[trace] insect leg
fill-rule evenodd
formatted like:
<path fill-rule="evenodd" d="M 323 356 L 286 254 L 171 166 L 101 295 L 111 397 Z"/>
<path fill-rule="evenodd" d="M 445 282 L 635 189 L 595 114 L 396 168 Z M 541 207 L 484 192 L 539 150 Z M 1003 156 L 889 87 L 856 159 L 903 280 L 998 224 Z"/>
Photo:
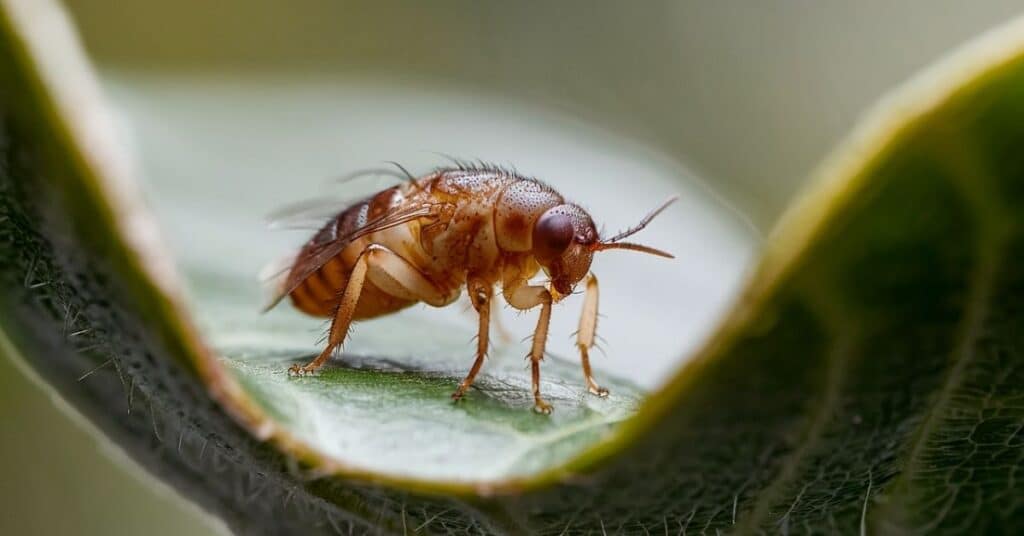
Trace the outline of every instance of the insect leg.
<path fill-rule="evenodd" d="M 423 302 L 436 307 L 447 305 L 459 297 L 459 293 L 457 289 L 450 291 L 440 288 L 411 263 L 399 254 L 384 246 L 378 244 L 374 244 L 367 247 L 368 263 L 368 278 L 377 288 L 390 295 L 403 299 Z"/>
<path fill-rule="evenodd" d="M 358 258 L 350 274 L 330 327 L 327 346 L 313 361 L 304 366 L 296 364 L 289 368 L 289 373 L 293 375 L 302 375 L 312 373 L 318 370 L 330 357 L 335 348 L 342 344 L 348 332 L 364 283 L 368 268 L 369 255 L 372 251 L 372 245 L 363 251 Z"/>
<path fill-rule="evenodd" d="M 542 399 L 540 392 L 540 362 L 543 360 L 551 313 L 551 308 L 553 300 L 550 292 L 546 287 L 526 285 L 524 281 L 517 285 L 504 288 L 504 294 L 507 302 L 515 308 L 523 310 L 530 309 L 538 305 L 542 307 L 534 333 L 531 351 L 529 357 L 531 361 L 533 395 L 535 399 L 535 411 L 545 414 L 550 414 L 553 407 Z"/>
<path fill-rule="evenodd" d="M 496 333 L 498 339 L 501 343 L 508 344 L 514 342 L 515 338 L 512 333 L 502 321 L 500 306 L 500 301 L 491 299 L 490 304 L 491 304 L 490 319 L 490 324 Z M 472 302 L 472 298 L 469 298 L 470 303 L 474 308 L 472 311 L 467 308 L 461 307 L 467 315 L 473 315 L 474 319 L 478 317 L 476 313 L 475 306 Z"/>
<path fill-rule="evenodd" d="M 597 277 L 590 273 L 586 281 L 585 297 L 577 335 L 577 346 L 580 352 L 582 366 L 585 379 L 589 392 L 600 397 L 607 397 L 610 391 L 600 386 L 593 380 L 589 357 L 589 351 L 594 345 L 597 323 L 599 294 Z"/>
<path fill-rule="evenodd" d="M 459 400 L 471 386 L 483 363 L 488 349 L 489 339 L 489 327 L 493 287 L 478 280 L 471 280 L 468 289 L 471 301 L 479 317 L 476 358 L 468 374 L 452 395 L 453 400 Z"/>
<path fill-rule="evenodd" d="M 358 258 L 351 272 L 334 317 L 328 337 L 328 345 L 318 357 L 305 366 L 295 365 L 289 369 L 290 373 L 298 375 L 314 372 L 326 362 L 335 348 L 342 344 L 351 324 L 365 280 L 369 278 L 372 283 L 383 291 L 396 297 L 425 302 L 429 304 L 439 306 L 450 302 L 458 294 L 446 293 L 439 289 L 406 260 L 391 250 L 379 244 L 371 244 L 365 248 Z"/>

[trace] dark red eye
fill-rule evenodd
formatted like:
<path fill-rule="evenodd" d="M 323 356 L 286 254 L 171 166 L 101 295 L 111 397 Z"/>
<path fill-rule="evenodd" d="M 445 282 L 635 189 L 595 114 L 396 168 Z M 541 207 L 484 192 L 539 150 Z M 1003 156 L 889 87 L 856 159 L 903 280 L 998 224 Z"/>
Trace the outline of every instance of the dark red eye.
<path fill-rule="evenodd" d="M 539 218 L 534 227 L 533 234 L 533 251 L 535 256 L 540 259 L 551 259 L 559 257 L 571 243 L 574 235 L 574 229 L 571 216 L 555 208 L 547 211 Z"/>

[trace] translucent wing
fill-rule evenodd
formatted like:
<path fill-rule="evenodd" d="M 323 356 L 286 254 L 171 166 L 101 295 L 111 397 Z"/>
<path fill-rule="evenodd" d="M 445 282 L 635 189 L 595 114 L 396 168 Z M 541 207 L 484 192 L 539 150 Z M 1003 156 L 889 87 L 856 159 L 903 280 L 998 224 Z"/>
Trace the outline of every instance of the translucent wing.
<path fill-rule="evenodd" d="M 358 198 L 319 198 L 302 201 L 286 206 L 268 215 L 266 219 L 269 229 L 290 229 L 319 230 L 330 220 L 351 206 L 365 199 L 365 196 Z"/>
<path fill-rule="evenodd" d="M 381 190 L 379 185 L 356 196 L 343 198 L 335 197 L 321 197 L 305 200 L 283 207 L 267 216 L 268 227 L 272 229 L 286 229 L 319 230 L 326 223 L 348 208 Z M 371 168 L 358 170 L 335 179 L 334 182 L 341 184 L 369 177 L 388 177 L 405 181 L 415 181 L 414 177 L 400 165 L 392 162 L 399 170 L 384 168 Z"/>
<path fill-rule="evenodd" d="M 280 283 L 275 285 L 275 291 L 264 311 L 270 310 L 305 281 L 310 276 L 318 270 L 351 243 L 361 237 L 421 218 L 430 217 L 436 214 L 435 209 L 438 204 L 431 203 L 408 207 L 398 207 L 369 222 L 346 236 L 341 236 L 329 241 L 317 242 L 315 239 L 303 247 L 297 255 L 291 258 L 289 265 L 274 273 L 269 274 L 270 284 Z"/>

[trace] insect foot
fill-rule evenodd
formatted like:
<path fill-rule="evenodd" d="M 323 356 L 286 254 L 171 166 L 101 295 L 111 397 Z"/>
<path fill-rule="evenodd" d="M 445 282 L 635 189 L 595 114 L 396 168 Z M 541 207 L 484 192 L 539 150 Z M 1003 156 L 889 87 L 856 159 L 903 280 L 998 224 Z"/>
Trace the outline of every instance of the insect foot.
<path fill-rule="evenodd" d="M 536 399 L 535 402 L 534 411 L 540 414 L 546 415 L 550 415 L 554 409 L 551 405 L 540 399 Z"/>
<path fill-rule="evenodd" d="M 300 377 L 310 375 L 315 375 L 318 369 L 307 366 L 296 364 L 291 366 L 288 370 L 289 376 L 294 377 Z"/>
<path fill-rule="evenodd" d="M 596 386 L 590 386 L 588 389 L 590 393 L 599 397 L 604 398 L 608 397 L 610 393 L 608 389 L 602 387 Z"/>

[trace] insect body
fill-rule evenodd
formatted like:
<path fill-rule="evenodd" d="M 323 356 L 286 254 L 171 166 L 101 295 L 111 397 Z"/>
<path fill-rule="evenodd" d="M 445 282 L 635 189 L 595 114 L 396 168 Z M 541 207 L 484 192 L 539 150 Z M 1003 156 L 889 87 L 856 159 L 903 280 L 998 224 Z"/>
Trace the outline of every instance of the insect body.
<path fill-rule="evenodd" d="M 506 303 L 521 311 L 541 307 L 529 354 L 535 410 L 547 414 L 552 410 L 540 394 L 539 382 L 552 305 L 573 292 L 575 285 L 585 279 L 585 298 L 577 338 L 585 380 L 590 393 L 604 397 L 609 393 L 593 380 L 588 353 L 595 341 L 598 306 L 598 282 L 589 270 L 594 252 L 610 249 L 628 249 L 671 258 L 670 254 L 649 247 L 620 241 L 641 229 L 675 199 L 669 200 L 630 230 L 602 240 L 589 214 L 543 183 L 497 167 L 464 165 L 443 169 L 380 192 L 343 210 L 328 222 L 298 251 L 269 308 L 288 296 L 295 307 L 307 314 L 332 318 L 326 347 L 310 364 L 290 367 L 291 374 L 301 375 L 317 371 L 344 341 L 352 322 L 388 314 L 420 302 L 439 307 L 453 303 L 466 288 L 480 322 L 475 362 L 451 397 L 458 401 L 472 384 L 483 363 L 488 347 L 489 325 L 494 289 L 499 286 Z M 529 283 L 542 269 L 550 279 L 543 285 Z"/>

